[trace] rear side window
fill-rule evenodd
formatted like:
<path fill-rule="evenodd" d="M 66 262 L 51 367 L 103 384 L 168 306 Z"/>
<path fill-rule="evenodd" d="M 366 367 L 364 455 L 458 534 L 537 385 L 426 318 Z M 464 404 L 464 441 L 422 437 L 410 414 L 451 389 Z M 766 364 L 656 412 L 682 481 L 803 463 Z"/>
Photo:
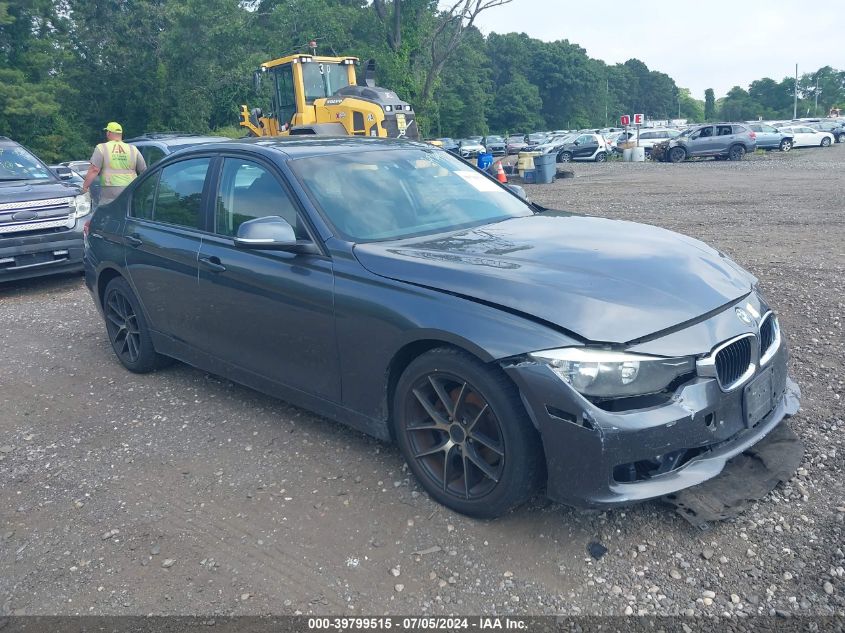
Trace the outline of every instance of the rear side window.
<path fill-rule="evenodd" d="M 131 215 L 136 218 L 149 220 L 153 220 L 153 212 L 156 190 L 160 173 L 156 173 L 145 179 L 135 190 L 133 194 L 132 203 Z"/>
<path fill-rule="evenodd" d="M 748 132 L 748 128 L 744 126 L 740 125 L 735 125 L 733 126 L 734 130 L 733 134 L 741 134 L 746 133 Z"/>
<path fill-rule="evenodd" d="M 183 161 L 169 165 L 161 170 L 153 217 L 155 221 L 191 228 L 199 228 L 200 222 L 202 193 L 206 176 L 211 158 L 197 158 Z"/>
<path fill-rule="evenodd" d="M 730 125 L 724 125 L 722 126 L 717 126 L 716 134 L 717 136 L 730 135 L 734 133 Z"/>

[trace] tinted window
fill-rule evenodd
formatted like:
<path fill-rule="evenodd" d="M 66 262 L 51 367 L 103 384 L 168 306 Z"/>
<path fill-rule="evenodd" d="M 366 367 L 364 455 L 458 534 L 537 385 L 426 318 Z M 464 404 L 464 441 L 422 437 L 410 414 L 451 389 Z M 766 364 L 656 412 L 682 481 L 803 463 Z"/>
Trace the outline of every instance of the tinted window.
<path fill-rule="evenodd" d="M 160 174 L 156 173 L 150 177 L 145 179 L 135 190 L 133 194 L 132 203 L 131 215 L 137 218 L 150 220 L 153 219 L 153 209 L 157 183 Z"/>
<path fill-rule="evenodd" d="M 199 158 L 179 162 L 169 165 L 162 170 L 156 199 L 154 217 L 156 221 L 192 228 L 199 228 L 202 191 L 211 158 Z"/>
<path fill-rule="evenodd" d="M 157 162 L 165 156 L 165 152 L 157 146 L 149 146 L 145 148 L 147 151 L 145 155 L 142 149 L 142 153 L 148 166 L 149 166 Z"/>
<path fill-rule="evenodd" d="M 270 216 L 280 216 L 293 226 L 298 239 L 306 239 L 307 235 L 298 221 L 296 208 L 285 189 L 268 169 L 254 162 L 231 158 L 226 158 L 224 164 L 220 187 L 216 200 L 215 229 L 218 234 L 229 236 L 235 236 L 241 224 L 252 219 Z"/>
<path fill-rule="evenodd" d="M 641 132 L 639 138 L 642 139 L 646 139 L 644 140 L 650 139 L 659 138 L 659 134 L 655 132 Z"/>
<path fill-rule="evenodd" d="M 718 126 L 717 127 L 716 135 L 719 136 L 729 135 L 733 134 L 732 126 L 728 125 Z"/>
<path fill-rule="evenodd" d="M 746 133 L 748 132 L 748 128 L 744 126 L 739 125 L 735 125 L 733 126 L 734 130 L 733 134 L 741 134 Z"/>

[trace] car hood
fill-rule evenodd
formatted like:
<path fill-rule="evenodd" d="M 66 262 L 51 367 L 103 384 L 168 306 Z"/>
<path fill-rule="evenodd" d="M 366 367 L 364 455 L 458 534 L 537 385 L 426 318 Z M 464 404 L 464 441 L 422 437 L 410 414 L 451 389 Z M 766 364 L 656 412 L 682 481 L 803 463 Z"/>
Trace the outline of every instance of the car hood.
<path fill-rule="evenodd" d="M 0 204 L 5 203 L 20 202 L 74 196 L 79 194 L 79 187 L 59 181 L 12 181 L 10 182 L 0 182 Z"/>
<path fill-rule="evenodd" d="M 530 217 L 516 218 L 457 232 L 398 241 L 360 244 L 353 249 L 359 262 L 374 274 L 451 293 L 516 311 L 557 326 L 584 339 L 597 342 L 626 343 L 698 319 L 749 294 L 756 279 L 724 255 L 697 240 L 653 226 L 550 211 Z"/>

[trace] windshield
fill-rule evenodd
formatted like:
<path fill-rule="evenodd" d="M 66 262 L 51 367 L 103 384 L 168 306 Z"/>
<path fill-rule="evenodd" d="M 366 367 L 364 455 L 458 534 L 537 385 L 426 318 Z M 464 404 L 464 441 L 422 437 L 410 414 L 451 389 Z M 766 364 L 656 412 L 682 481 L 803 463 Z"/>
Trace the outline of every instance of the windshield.
<path fill-rule="evenodd" d="M 19 146 L 0 147 L 0 181 L 43 180 L 54 180 L 55 178 L 45 165 L 25 149 Z"/>
<path fill-rule="evenodd" d="M 503 138 L 500 136 L 488 136 L 487 138 L 487 142 L 490 143 L 499 143 L 503 142 Z"/>
<path fill-rule="evenodd" d="M 508 218 L 533 215 L 533 211 L 527 204 L 494 181 L 444 151 L 416 149 L 391 150 L 348 153 L 292 160 L 290 166 L 328 222 L 345 238 L 354 242 L 362 242 L 395 239 L 448 231 L 500 221 Z"/>
<path fill-rule="evenodd" d="M 305 62 L 301 64 L 302 68 L 306 103 L 312 104 L 315 99 L 330 97 L 338 90 L 349 85 L 347 67 L 339 63 Z"/>

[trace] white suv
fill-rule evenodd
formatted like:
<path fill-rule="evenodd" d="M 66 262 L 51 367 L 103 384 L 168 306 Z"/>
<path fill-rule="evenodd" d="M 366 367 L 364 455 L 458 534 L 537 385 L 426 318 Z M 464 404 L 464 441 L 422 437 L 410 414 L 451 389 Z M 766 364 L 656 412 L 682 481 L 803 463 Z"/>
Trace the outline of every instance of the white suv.
<path fill-rule="evenodd" d="M 680 131 L 674 129 L 664 128 L 641 128 L 639 135 L 639 146 L 645 149 L 646 155 L 650 155 L 651 149 L 655 144 L 674 138 L 680 135 Z M 618 146 L 625 142 L 625 134 L 628 134 L 628 140 L 634 142 L 637 138 L 636 130 L 629 130 L 619 137 L 616 142 L 617 151 L 621 151 Z"/>

